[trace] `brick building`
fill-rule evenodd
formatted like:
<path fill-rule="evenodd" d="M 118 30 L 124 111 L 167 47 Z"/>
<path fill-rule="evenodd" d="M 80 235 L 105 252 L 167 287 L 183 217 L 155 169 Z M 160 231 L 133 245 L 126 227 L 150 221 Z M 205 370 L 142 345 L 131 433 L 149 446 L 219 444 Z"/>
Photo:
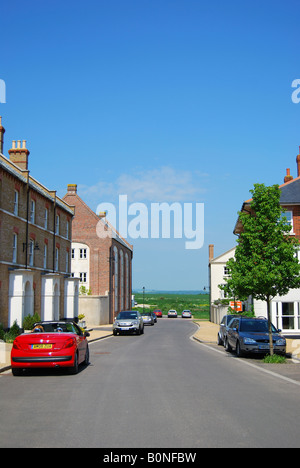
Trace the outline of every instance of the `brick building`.
<path fill-rule="evenodd" d="M 69 184 L 67 190 L 67 194 L 62 198 L 66 203 L 75 208 L 75 215 L 73 220 L 72 233 L 72 274 L 76 277 L 80 277 L 80 284 L 86 287 L 90 291 L 93 296 L 108 296 L 109 300 L 109 322 L 112 323 L 115 316 L 121 310 L 127 310 L 131 308 L 132 281 L 132 268 L 133 246 L 120 236 L 118 232 L 108 222 L 103 215 L 96 215 L 77 194 L 77 184 Z"/>
<path fill-rule="evenodd" d="M 300 154 L 298 154 L 296 159 L 297 167 L 297 177 L 293 178 L 290 172 L 290 168 L 286 169 L 286 174 L 284 178 L 284 183 L 279 186 L 281 192 L 280 201 L 280 205 L 286 210 L 285 215 L 292 227 L 291 234 L 300 240 Z M 234 228 L 234 234 L 239 235 L 242 229 L 242 225 L 239 217 Z M 243 203 L 241 211 L 249 212 L 252 199 L 249 199 Z"/>
<path fill-rule="evenodd" d="M 73 317 L 78 315 L 78 280 L 70 278 L 71 264 L 71 239 L 72 219 L 75 211 L 56 195 L 56 191 L 49 190 L 31 176 L 28 167 L 29 152 L 26 146 L 26 141 L 13 141 L 12 148 L 8 151 L 9 159 L 3 155 L 3 138 L 5 131 L 0 117 L 0 298 L 0 322 L 6 327 L 12 325 L 15 320 L 21 326 L 24 317 L 38 312 L 42 319 L 48 320 L 57 319 L 64 316 Z"/>

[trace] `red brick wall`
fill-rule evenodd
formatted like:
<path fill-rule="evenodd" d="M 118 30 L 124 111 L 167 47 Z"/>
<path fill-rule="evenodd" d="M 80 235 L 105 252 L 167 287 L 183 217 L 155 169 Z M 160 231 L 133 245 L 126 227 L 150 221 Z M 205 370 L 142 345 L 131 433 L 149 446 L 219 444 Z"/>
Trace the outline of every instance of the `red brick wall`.
<path fill-rule="evenodd" d="M 91 289 L 92 295 L 104 295 L 109 294 L 110 298 L 110 316 L 112 321 L 115 314 L 114 307 L 114 283 L 111 253 L 114 246 L 117 246 L 119 257 L 118 266 L 119 270 L 118 274 L 119 278 L 118 285 L 118 302 L 120 306 L 120 297 L 121 293 L 120 288 L 121 266 L 120 255 L 121 249 L 125 258 L 126 253 L 128 254 L 130 271 L 130 275 L 128 283 L 128 291 L 123 295 L 131 298 L 132 284 L 131 276 L 132 274 L 131 264 L 132 254 L 131 250 L 116 240 L 109 237 L 105 238 L 99 238 L 96 231 L 99 218 L 82 200 L 78 195 L 72 192 L 68 192 L 63 198 L 65 202 L 72 206 L 75 206 L 75 214 L 72 225 L 72 241 L 86 244 L 90 249 L 90 267 L 89 284 Z M 131 306 L 131 300 L 129 303 L 129 309 Z M 110 277 L 110 269 L 112 271 Z M 124 262 L 124 270 L 125 268 L 125 261 Z"/>
<path fill-rule="evenodd" d="M 0 292 L 0 322 L 7 327 L 8 317 L 8 302 L 9 268 L 26 268 L 26 228 L 27 206 L 27 184 L 4 169 L 0 169 Z M 69 273 L 71 262 L 71 252 L 72 219 L 71 214 L 57 206 L 57 212 L 60 216 L 60 235 L 53 236 L 54 218 L 54 201 L 31 188 L 29 195 L 29 200 L 35 200 L 35 223 L 28 223 L 28 242 L 31 238 L 40 249 L 34 251 L 34 265 L 30 266 L 27 258 L 27 267 L 34 271 L 34 311 L 40 314 L 41 310 L 41 275 L 43 271 L 48 273 L 53 271 L 53 245 L 59 247 L 59 268 L 58 272 L 63 278 L 66 273 L 66 252 L 69 252 Z M 17 261 L 13 264 L 13 240 L 14 234 L 18 234 L 17 255 Z M 60 310 L 63 315 L 64 309 L 64 284 L 61 280 L 61 296 Z M 14 201 L 15 191 L 18 191 L 18 214 L 14 215 Z M 44 248 L 45 242 L 48 246 L 47 257 L 47 269 L 44 270 Z M 46 206 L 48 210 L 48 229 L 44 229 L 44 219 Z M 67 222 L 69 226 L 69 239 L 67 239 Z M 27 254 L 29 255 L 29 248 Z"/>
<path fill-rule="evenodd" d="M 293 213 L 293 232 L 296 237 L 300 240 L 300 206 L 296 205 L 292 205 L 288 206 L 282 206 L 288 211 L 292 211 Z"/>

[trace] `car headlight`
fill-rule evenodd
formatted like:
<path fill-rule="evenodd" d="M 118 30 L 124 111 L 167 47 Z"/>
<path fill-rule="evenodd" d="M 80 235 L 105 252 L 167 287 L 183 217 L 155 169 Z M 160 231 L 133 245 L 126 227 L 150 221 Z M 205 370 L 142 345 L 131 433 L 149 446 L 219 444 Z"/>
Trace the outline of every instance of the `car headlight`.
<path fill-rule="evenodd" d="M 286 344 L 286 343 L 285 339 L 280 339 L 276 341 L 276 345 L 281 346 L 287 345 Z"/>
<path fill-rule="evenodd" d="M 244 340 L 244 344 L 256 344 L 256 341 L 253 339 L 245 337 Z"/>

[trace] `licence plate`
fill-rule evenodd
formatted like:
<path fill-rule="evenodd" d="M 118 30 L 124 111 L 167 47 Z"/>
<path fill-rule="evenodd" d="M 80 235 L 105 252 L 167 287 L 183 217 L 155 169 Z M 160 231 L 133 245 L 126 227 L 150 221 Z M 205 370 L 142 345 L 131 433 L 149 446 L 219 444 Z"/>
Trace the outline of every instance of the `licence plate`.
<path fill-rule="evenodd" d="M 31 344 L 31 349 L 52 349 L 52 344 L 33 344 L 32 346 Z"/>
<path fill-rule="evenodd" d="M 131 329 L 128 327 L 121 327 L 121 330 L 124 331 Z"/>
<path fill-rule="evenodd" d="M 264 345 L 259 345 L 259 349 L 264 350 L 269 349 L 269 344 L 262 344 Z"/>

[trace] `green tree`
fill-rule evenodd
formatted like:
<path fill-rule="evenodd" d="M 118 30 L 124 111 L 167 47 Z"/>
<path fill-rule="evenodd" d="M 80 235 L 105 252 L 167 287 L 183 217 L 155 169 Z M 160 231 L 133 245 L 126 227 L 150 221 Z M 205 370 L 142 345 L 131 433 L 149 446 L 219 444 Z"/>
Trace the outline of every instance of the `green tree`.
<path fill-rule="evenodd" d="M 289 290 L 300 287 L 300 265 L 296 254 L 299 241 L 290 235 L 291 226 L 288 222 L 280 205 L 280 190 L 278 185 L 267 187 L 263 184 L 254 184 L 254 190 L 250 191 L 253 197 L 250 204 L 251 210 L 239 212 L 239 218 L 242 224 L 243 228 L 238 240 L 234 258 L 230 259 L 226 264 L 230 271 L 230 276 L 224 286 L 220 286 L 226 293 L 243 300 L 250 296 L 259 300 L 266 301 L 267 305 L 268 323 L 270 346 L 270 355 L 274 354 L 271 323 L 271 300 L 277 295 L 281 296 L 287 294 Z"/>

